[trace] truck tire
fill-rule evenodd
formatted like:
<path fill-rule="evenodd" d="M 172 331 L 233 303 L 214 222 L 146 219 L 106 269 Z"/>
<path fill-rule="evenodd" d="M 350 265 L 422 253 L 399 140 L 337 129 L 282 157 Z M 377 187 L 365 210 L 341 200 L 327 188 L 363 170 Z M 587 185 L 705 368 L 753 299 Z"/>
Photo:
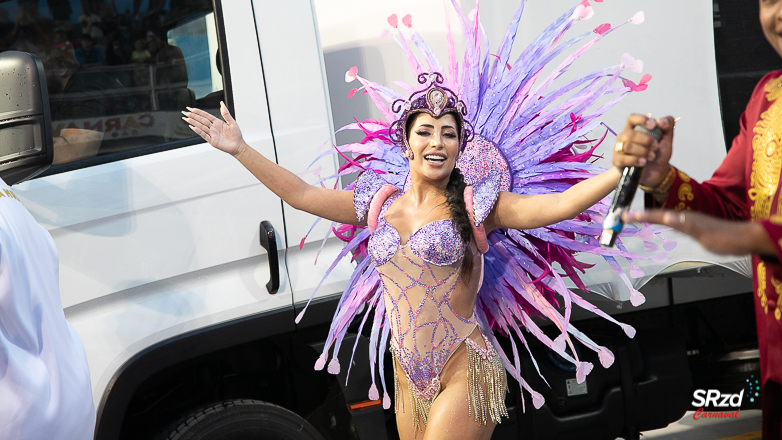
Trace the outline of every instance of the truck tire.
<path fill-rule="evenodd" d="M 158 437 L 167 440 L 323 440 L 322 436 L 302 417 L 280 406 L 256 400 L 233 400 L 203 407 L 184 417 Z"/>

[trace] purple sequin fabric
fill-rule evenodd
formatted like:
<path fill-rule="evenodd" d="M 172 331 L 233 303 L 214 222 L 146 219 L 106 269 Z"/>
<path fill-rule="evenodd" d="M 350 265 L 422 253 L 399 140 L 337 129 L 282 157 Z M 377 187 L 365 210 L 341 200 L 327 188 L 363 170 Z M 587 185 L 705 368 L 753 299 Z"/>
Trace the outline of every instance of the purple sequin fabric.
<path fill-rule="evenodd" d="M 473 213 L 475 225 L 478 226 L 485 220 L 494 206 L 499 195 L 500 189 L 500 180 L 498 175 L 490 176 L 473 186 Z"/>
<path fill-rule="evenodd" d="M 482 136 L 476 134 L 473 140 L 468 143 L 465 149 L 459 158 L 456 165 L 463 174 L 465 182 L 469 185 L 474 185 L 487 179 L 496 180 L 500 191 L 512 191 L 512 179 L 507 160 L 502 153 L 494 143 Z"/>
<path fill-rule="evenodd" d="M 387 183 L 378 174 L 372 171 L 366 171 L 359 176 L 355 183 L 353 198 L 354 207 L 358 221 L 363 221 L 370 206 L 371 201 L 376 192 Z"/>
<path fill-rule="evenodd" d="M 412 235 L 405 246 L 415 255 L 428 263 L 443 266 L 452 264 L 462 259 L 465 250 L 465 246 L 451 219 L 435 221 L 423 226 Z M 393 226 L 379 218 L 378 227 L 369 240 L 368 251 L 376 266 L 384 264 L 393 256 L 400 244 L 401 239 Z"/>

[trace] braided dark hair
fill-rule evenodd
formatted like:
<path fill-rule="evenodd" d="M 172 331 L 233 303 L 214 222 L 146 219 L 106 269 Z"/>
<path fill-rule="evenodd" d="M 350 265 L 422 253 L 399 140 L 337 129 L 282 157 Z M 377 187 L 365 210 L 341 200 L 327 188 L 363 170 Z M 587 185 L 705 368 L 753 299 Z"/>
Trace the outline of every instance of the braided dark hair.
<path fill-rule="evenodd" d="M 450 210 L 452 220 L 462 239 L 466 245 L 464 256 L 460 272 L 460 276 L 468 281 L 472 271 L 473 259 L 471 245 L 473 234 L 464 198 L 464 190 L 466 186 L 463 176 L 458 167 L 454 167 L 451 173 L 445 192 L 446 202 Z"/>
<path fill-rule="evenodd" d="M 454 167 L 450 175 L 448 183 L 445 190 L 446 202 L 450 210 L 451 218 L 463 241 L 466 245 L 463 261 L 459 273 L 462 278 L 468 281 L 473 267 L 473 257 L 471 248 L 471 244 L 473 236 L 472 230 L 464 199 L 464 191 L 466 184 L 459 168 Z M 414 122 L 420 114 L 413 114 L 406 122 L 406 134 L 409 137 Z M 458 118 L 454 116 L 457 126 L 457 133 L 461 133 L 461 127 Z M 444 113 L 441 117 L 452 113 Z"/>

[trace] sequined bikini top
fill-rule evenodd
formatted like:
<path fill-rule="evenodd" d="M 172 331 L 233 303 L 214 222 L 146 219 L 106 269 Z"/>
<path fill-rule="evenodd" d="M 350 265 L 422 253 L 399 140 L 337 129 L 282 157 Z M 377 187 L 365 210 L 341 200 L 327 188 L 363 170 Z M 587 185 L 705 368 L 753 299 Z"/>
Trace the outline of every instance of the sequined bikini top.
<path fill-rule="evenodd" d="M 391 204 L 403 194 L 399 188 L 389 184 L 377 174 L 371 171 L 362 173 L 356 181 L 354 189 L 354 206 L 359 222 L 366 217 L 371 234 L 367 250 L 375 266 L 383 265 L 391 259 L 398 249 L 407 248 L 417 257 L 428 263 L 440 266 L 451 265 L 463 258 L 467 244 L 462 239 L 460 233 L 451 219 L 436 220 L 426 224 L 413 233 L 405 245 L 401 245 L 401 239 L 398 232 L 384 217 Z M 470 186 L 466 187 L 464 197 L 473 232 L 475 243 L 481 254 L 488 250 L 486 235 L 482 225 L 497 199 L 500 189 L 500 181 L 496 179 L 486 179 L 474 187 Z"/>
<path fill-rule="evenodd" d="M 459 233 L 451 219 L 436 220 L 426 224 L 413 233 L 405 245 L 401 245 L 401 239 L 396 229 L 383 218 L 385 214 L 391 205 L 402 193 L 397 192 L 384 202 L 383 207 L 378 218 L 377 227 L 369 240 L 367 251 L 376 267 L 382 265 L 391 259 L 400 247 L 407 247 L 416 256 L 429 263 L 440 266 L 451 265 L 463 258 L 466 245 L 462 240 Z"/>

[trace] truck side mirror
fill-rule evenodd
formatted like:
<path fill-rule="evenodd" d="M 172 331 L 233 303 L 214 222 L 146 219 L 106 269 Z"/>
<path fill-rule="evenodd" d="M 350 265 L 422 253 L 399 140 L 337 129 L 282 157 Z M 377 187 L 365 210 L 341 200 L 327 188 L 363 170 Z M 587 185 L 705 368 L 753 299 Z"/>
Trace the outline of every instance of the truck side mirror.
<path fill-rule="evenodd" d="M 48 92 L 43 64 L 36 55 L 18 51 L 5 51 L 0 54 L 0 176 L 9 186 L 31 178 L 43 172 L 52 164 L 54 153 Z"/>

